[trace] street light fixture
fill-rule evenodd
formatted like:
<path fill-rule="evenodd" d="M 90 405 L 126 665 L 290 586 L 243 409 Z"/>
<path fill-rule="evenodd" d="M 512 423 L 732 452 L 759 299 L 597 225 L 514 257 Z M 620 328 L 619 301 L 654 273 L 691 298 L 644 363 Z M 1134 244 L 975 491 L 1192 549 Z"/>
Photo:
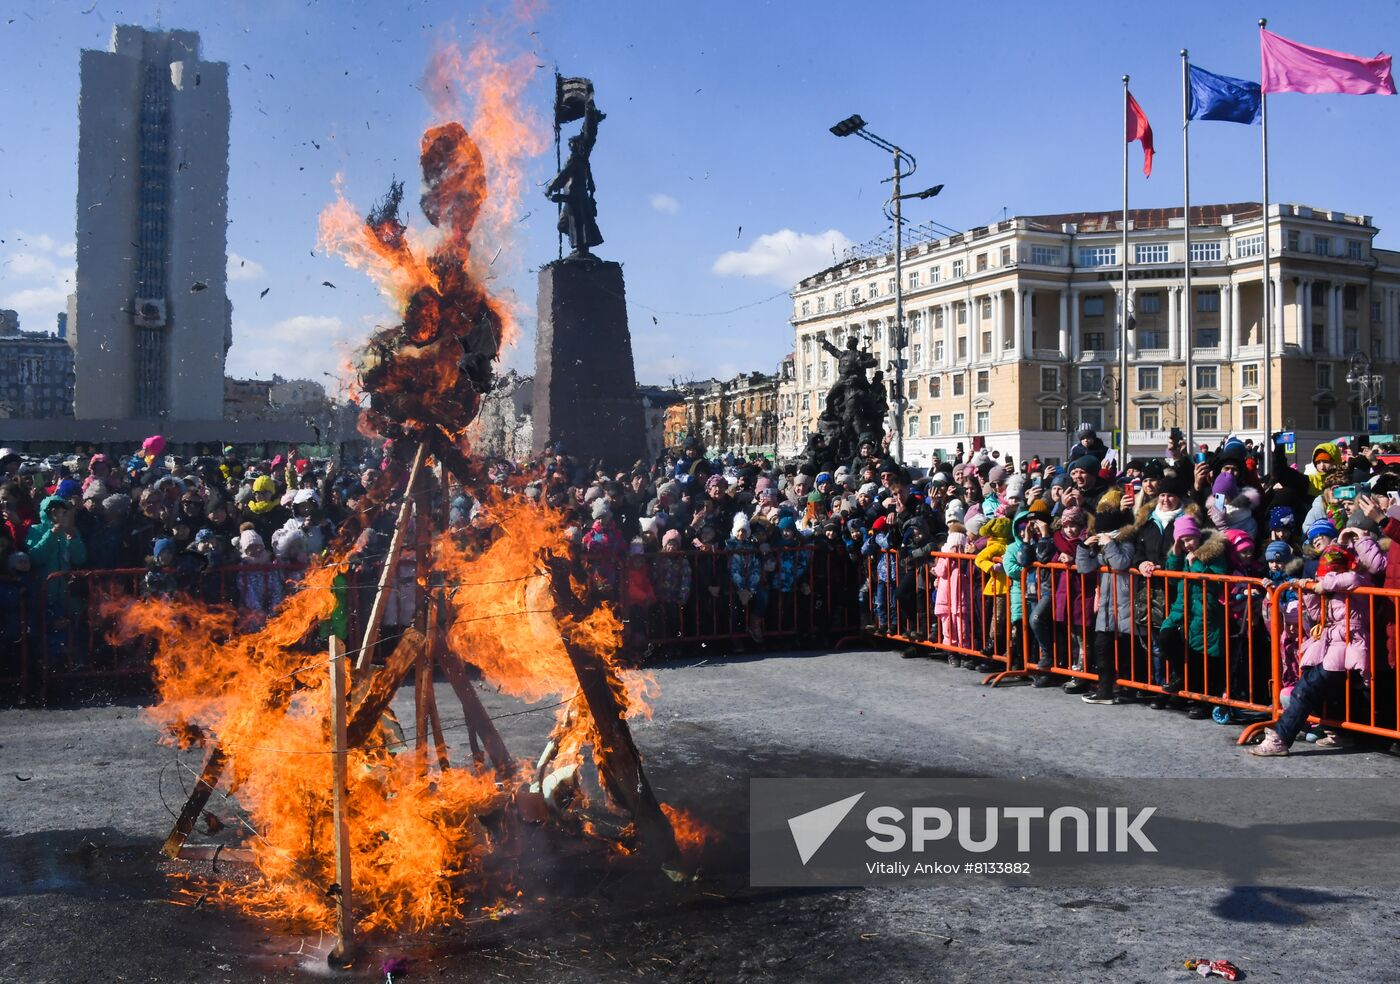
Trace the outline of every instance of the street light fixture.
<path fill-rule="evenodd" d="M 902 242 L 902 220 L 900 203 L 904 200 L 914 198 L 922 200 L 934 197 L 944 188 L 941 184 L 910 195 L 901 195 L 901 180 L 912 175 L 917 169 L 916 159 L 896 145 L 868 131 L 864 119 L 856 113 L 829 128 L 836 137 L 855 135 L 893 155 L 893 173 L 891 178 L 881 179 L 893 183 L 892 195 L 884 204 L 885 215 L 892 220 L 894 231 L 895 277 L 894 387 L 898 396 L 891 403 L 894 420 L 894 454 L 900 464 L 904 464 L 904 412 L 903 353 L 907 345 L 903 311 Z"/>
<path fill-rule="evenodd" d="M 1383 381 L 1383 377 L 1373 372 L 1372 358 L 1363 351 L 1357 351 L 1351 356 L 1345 380 L 1355 393 L 1363 416 L 1363 425 L 1370 431 L 1368 416 L 1370 408 L 1374 405 L 1376 392 Z"/>

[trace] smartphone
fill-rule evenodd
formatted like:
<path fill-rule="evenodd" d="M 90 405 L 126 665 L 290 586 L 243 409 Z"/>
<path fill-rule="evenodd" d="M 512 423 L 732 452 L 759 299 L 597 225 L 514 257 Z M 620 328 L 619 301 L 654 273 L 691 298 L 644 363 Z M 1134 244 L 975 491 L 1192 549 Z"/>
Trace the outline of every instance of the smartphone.
<path fill-rule="evenodd" d="M 1210 459 L 1207 453 L 1203 451 L 1199 451 L 1194 455 L 1194 461 L 1198 464 L 1205 463 Z"/>
<path fill-rule="evenodd" d="M 1355 485 L 1337 487 L 1333 493 L 1333 497 L 1334 501 L 1352 501 L 1356 499 L 1358 494 L 1358 487 Z"/>

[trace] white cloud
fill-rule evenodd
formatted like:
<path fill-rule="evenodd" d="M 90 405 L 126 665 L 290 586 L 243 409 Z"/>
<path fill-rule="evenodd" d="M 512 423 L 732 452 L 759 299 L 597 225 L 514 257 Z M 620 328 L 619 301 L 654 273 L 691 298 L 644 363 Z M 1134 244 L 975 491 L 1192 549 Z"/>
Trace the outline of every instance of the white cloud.
<path fill-rule="evenodd" d="M 27 251 L 15 253 L 3 263 L 4 274 L 8 277 L 42 280 L 55 280 L 71 275 L 71 265 L 62 268 L 55 259 L 47 255 Z"/>
<path fill-rule="evenodd" d="M 651 207 L 655 210 L 667 214 L 675 214 L 679 212 L 681 207 L 677 199 L 669 195 L 662 193 L 653 193 L 649 199 Z"/>
<path fill-rule="evenodd" d="M 230 282 L 258 280 L 264 276 L 265 270 L 259 263 L 234 252 L 230 251 L 227 258 L 227 278 Z"/>
<path fill-rule="evenodd" d="M 716 275 L 765 278 L 781 286 L 790 287 L 803 278 L 834 264 L 842 251 L 853 245 L 847 236 L 835 229 L 816 234 L 798 233 L 788 228 L 759 236 L 749 248 L 743 251 L 727 251 L 715 260 L 712 270 Z"/>
<path fill-rule="evenodd" d="M 62 243 L 47 234 L 32 235 L 20 230 L 9 235 L 7 244 L 0 248 L 3 257 L 0 261 L 0 306 L 18 311 L 22 328 L 31 331 L 54 331 L 56 313 L 66 309 L 74 280 L 73 243 Z"/>
<path fill-rule="evenodd" d="M 66 287 L 55 286 L 53 287 L 27 288 L 7 295 L 0 302 L 0 306 L 16 310 L 21 316 L 21 326 L 26 330 L 51 330 L 57 311 L 66 310 L 68 294 L 72 291 Z M 37 324 L 31 322 L 31 318 L 38 320 Z"/>
<path fill-rule="evenodd" d="M 234 342 L 228 357 L 228 374 L 238 377 L 266 377 L 275 372 L 287 378 L 306 378 L 325 383 L 331 391 L 335 389 L 322 376 L 323 372 L 338 377 L 347 362 L 350 350 L 361 343 L 368 333 L 364 327 L 348 324 L 341 317 L 325 315 L 298 315 L 268 324 L 251 325 L 237 320 L 238 316 L 235 308 Z"/>

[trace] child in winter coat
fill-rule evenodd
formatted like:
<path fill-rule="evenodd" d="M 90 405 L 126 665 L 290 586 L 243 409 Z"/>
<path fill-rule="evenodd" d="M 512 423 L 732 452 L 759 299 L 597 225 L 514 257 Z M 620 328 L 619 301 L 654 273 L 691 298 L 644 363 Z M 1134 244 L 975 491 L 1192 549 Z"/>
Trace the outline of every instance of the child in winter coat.
<path fill-rule="evenodd" d="M 940 556 L 933 563 L 935 589 L 934 612 L 938 625 L 938 640 L 945 646 L 967 649 L 971 647 L 970 614 L 971 610 L 970 585 L 967 576 L 967 538 L 965 528 L 961 523 L 951 521 L 948 525 L 949 532 L 940 552 L 944 554 L 961 555 L 956 557 Z M 961 665 L 962 656 L 955 651 L 949 651 L 949 664 Z"/>
<path fill-rule="evenodd" d="M 808 575 L 811 564 L 811 551 L 805 544 L 795 519 L 789 515 L 777 520 L 778 541 L 771 560 L 777 565 L 772 580 L 774 591 L 770 592 L 769 625 L 774 618 L 780 630 L 811 623 L 803 615 L 810 608 L 811 586 Z"/>
<path fill-rule="evenodd" d="M 1120 658 L 1125 666 L 1129 666 L 1134 627 L 1134 603 L 1131 570 L 1136 548 L 1133 539 L 1133 515 L 1122 507 L 1123 498 L 1121 489 L 1113 488 L 1104 493 L 1095 509 L 1095 524 L 1100 531 L 1082 540 L 1076 551 L 1076 571 L 1082 575 L 1091 575 L 1102 567 L 1106 569 L 1099 576 L 1093 652 L 1097 682 L 1092 692 L 1084 693 L 1082 698 L 1086 703 L 1108 705 L 1118 703 L 1116 685 Z"/>
<path fill-rule="evenodd" d="M 174 542 L 166 537 L 154 542 L 152 553 L 146 560 L 146 573 L 142 576 L 141 593 L 142 598 L 169 599 L 176 594 L 179 586 L 175 571 L 177 552 Z"/>
<path fill-rule="evenodd" d="M 257 570 L 251 569 L 239 573 L 238 578 L 242 612 L 241 624 L 244 631 L 254 631 L 261 627 L 283 599 L 284 587 L 280 572 L 266 569 Z M 272 562 L 261 536 L 251 523 L 244 523 L 240 532 L 239 545 L 242 565 L 249 568 L 264 567 Z"/>
<path fill-rule="evenodd" d="M 1365 583 L 1355 569 L 1356 557 L 1347 547 L 1333 545 L 1324 550 L 1319 560 L 1315 588 L 1302 594 L 1302 603 L 1314 625 L 1301 649 L 1299 681 L 1293 689 L 1289 703 L 1275 729 L 1266 730 L 1264 740 L 1249 751 L 1260 757 L 1285 756 L 1310 715 L 1321 711 L 1328 697 L 1339 692 L 1351 671 L 1359 671 L 1365 684 L 1369 682 L 1369 638 L 1361 605 L 1349 603 L 1348 594 Z"/>
<path fill-rule="evenodd" d="M 1214 579 L 1189 579 L 1176 594 L 1171 607 L 1159 630 L 1157 640 L 1169 669 L 1169 676 L 1162 689 L 1173 696 L 1182 690 L 1187 682 L 1184 674 L 1187 661 L 1199 669 L 1188 682 L 1203 693 L 1223 693 L 1223 663 L 1227 617 L 1226 590 L 1224 583 Z M 1183 515 L 1174 522 L 1174 547 L 1167 559 L 1167 570 L 1197 574 L 1228 575 L 1227 542 L 1220 534 L 1202 530 L 1191 515 Z M 1190 707 L 1188 716 L 1200 719 L 1210 716 L 1209 706 L 1199 703 Z"/>
<path fill-rule="evenodd" d="M 989 659 L 993 654 L 1004 651 L 1008 645 L 1007 631 L 1010 584 L 1002 559 L 1011 540 L 1011 522 L 1006 516 L 996 516 L 983 525 L 982 530 L 987 542 L 977 556 L 974 564 L 986 575 L 982 594 L 992 607 L 991 630 L 982 647 L 983 660 L 973 667 L 981 672 L 991 672 L 998 667 Z"/>
<path fill-rule="evenodd" d="M 757 644 L 763 641 L 763 612 L 766 605 L 763 570 L 765 557 L 750 538 L 751 530 L 749 518 L 740 511 L 733 515 L 731 537 L 725 547 L 730 553 L 728 563 L 729 586 L 743 614 L 749 635 Z"/>
<path fill-rule="evenodd" d="M 1300 604 L 1298 591 L 1292 587 L 1280 591 L 1278 608 L 1281 622 L 1277 629 L 1280 644 L 1281 668 L 1280 686 L 1282 694 L 1289 695 L 1298 680 L 1298 655 L 1300 628 Z M 1272 540 L 1265 549 L 1267 573 L 1262 583 L 1268 587 L 1277 587 L 1300 578 L 1303 570 L 1302 560 L 1295 557 L 1288 543 L 1282 540 Z M 1272 632 L 1272 605 L 1264 605 L 1264 625 Z"/>
<path fill-rule="evenodd" d="M 871 523 L 870 534 L 864 540 L 861 550 L 862 555 L 868 558 L 875 558 L 868 588 L 873 592 L 874 629 L 885 634 L 892 628 L 888 610 L 895 573 L 895 560 L 892 549 L 897 545 L 897 541 L 892 535 L 885 515 L 880 515 Z"/>
<path fill-rule="evenodd" d="M 1068 644 L 1069 667 L 1081 673 L 1086 667 L 1086 631 L 1092 627 L 1092 586 L 1089 578 L 1076 567 L 1079 547 L 1086 539 L 1090 525 L 1089 516 L 1081 506 L 1071 506 L 1061 513 L 1058 528 L 1053 536 L 1056 562 L 1068 566 L 1070 570 L 1054 571 L 1054 618 L 1056 625 L 1065 627 L 1055 633 L 1057 644 Z M 1068 681 L 1063 688 L 1068 693 L 1085 693 L 1089 688 L 1088 682 L 1076 677 Z"/>

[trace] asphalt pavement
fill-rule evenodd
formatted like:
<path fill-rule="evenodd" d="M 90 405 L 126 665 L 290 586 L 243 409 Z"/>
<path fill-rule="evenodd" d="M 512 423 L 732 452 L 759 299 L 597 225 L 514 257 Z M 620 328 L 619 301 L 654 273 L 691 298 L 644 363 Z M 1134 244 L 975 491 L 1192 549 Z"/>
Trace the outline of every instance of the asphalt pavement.
<path fill-rule="evenodd" d="M 731 656 L 705 648 L 695 657 L 653 667 L 659 689 L 652 718 L 632 724 L 652 785 L 663 800 L 688 808 L 721 832 L 695 883 L 677 888 L 642 874 L 559 880 L 555 898 L 505 919 L 406 938 L 373 940 L 347 980 L 385 980 L 378 963 L 391 954 L 409 959 L 408 980 L 469 981 L 735 980 L 812 981 L 1185 981 L 1187 957 L 1228 957 L 1256 981 L 1393 981 L 1400 942 L 1400 890 L 1188 884 L 1165 888 L 1056 889 L 961 882 L 922 887 L 809 891 L 751 889 L 746 882 L 748 779 L 756 777 L 892 777 L 934 775 L 1057 778 L 1350 777 L 1392 783 L 1400 776 L 1400 758 L 1374 750 L 1300 750 L 1287 760 L 1254 761 L 1234 743 L 1239 730 L 1141 706 L 1093 706 L 1056 691 L 980 686 L 981 675 L 888 651 Z M 0 711 L 0 982 L 246 982 L 327 979 L 325 938 L 292 933 L 226 910 L 173 905 L 170 869 L 156 855 L 199 756 L 162 747 L 135 700 L 100 706 Z M 482 698 L 515 756 L 534 758 L 553 718 L 489 691 Z M 439 685 L 439 706 L 455 706 L 449 688 Z M 218 795 L 210 808 L 233 811 Z M 412 715 L 402 691 L 400 713 Z"/>

